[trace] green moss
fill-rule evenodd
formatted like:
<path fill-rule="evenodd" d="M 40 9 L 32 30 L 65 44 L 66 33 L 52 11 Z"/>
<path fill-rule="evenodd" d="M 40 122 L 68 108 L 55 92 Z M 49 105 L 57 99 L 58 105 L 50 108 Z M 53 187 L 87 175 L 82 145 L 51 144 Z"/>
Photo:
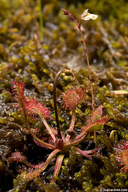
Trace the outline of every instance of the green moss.
<path fill-rule="evenodd" d="M 52 117 L 53 119 L 48 121 L 51 127 L 56 127 L 56 123 L 54 120 L 53 89 L 53 84 L 54 78 L 57 72 L 68 64 L 72 67 L 76 78 L 75 82 L 70 82 L 72 78 L 69 73 L 63 75 L 63 81 L 58 81 L 57 91 L 59 119 L 64 135 L 70 123 L 71 114 L 65 110 L 61 99 L 64 91 L 70 87 L 76 87 L 80 84 L 86 86 L 88 91 L 87 98 L 88 102 L 83 105 L 79 105 L 76 111 L 76 123 L 75 128 L 76 134 L 79 134 L 81 127 L 85 126 L 92 113 L 90 83 L 84 57 L 83 45 L 77 29 L 72 20 L 64 15 L 61 8 L 65 8 L 73 14 L 76 18 L 80 18 L 81 13 L 89 7 L 89 13 L 98 14 L 98 20 L 90 22 L 82 22 L 82 27 L 86 40 L 92 72 L 92 76 L 95 99 L 95 109 L 102 103 L 105 108 L 103 112 L 111 117 L 111 120 L 103 127 L 103 131 L 97 131 L 97 145 L 102 145 L 102 150 L 91 158 L 92 160 L 86 159 L 77 154 L 75 147 L 71 148 L 70 152 L 64 161 L 58 181 L 61 190 L 87 191 L 98 191 L 100 187 L 116 189 L 119 188 L 128 188 L 128 183 L 127 181 L 128 173 L 119 172 L 118 164 L 114 157 L 113 146 L 122 140 L 128 138 L 128 127 L 127 129 L 128 118 L 127 114 L 128 108 L 128 104 L 127 95 L 117 95 L 112 91 L 119 90 L 128 90 L 128 77 L 127 56 L 128 38 L 127 22 L 128 12 L 127 14 L 128 5 L 127 1 L 123 0 L 119 1 L 113 0 L 109 2 L 105 0 L 101 1 L 95 0 L 83 2 L 73 1 L 44 0 L 42 6 L 43 28 L 44 36 L 42 42 L 39 24 L 39 1 L 5 0 L 0 0 L 0 7 L 0 80 L 0 152 L 2 155 L 0 162 L 1 171 L 0 176 L 0 183 L 4 185 L 2 181 L 3 173 L 11 175 L 14 171 L 14 186 L 12 190 L 8 181 L 9 188 L 3 191 L 24 191 L 27 185 L 25 181 L 19 181 L 18 174 L 19 165 L 9 166 L 6 159 L 15 149 L 19 151 L 23 150 L 30 160 L 36 161 L 34 157 L 43 158 L 42 153 L 48 155 L 49 151 L 38 151 L 33 142 L 27 134 L 25 141 L 21 131 L 26 126 L 23 120 L 22 115 L 15 107 L 15 100 L 12 100 L 10 86 L 17 75 L 26 85 L 26 96 L 38 97 L 41 102 L 46 104 L 53 112 Z M 31 128 L 37 128 L 44 134 L 44 127 L 39 118 L 28 118 Z M 94 140 L 91 132 L 81 144 L 81 148 L 86 150 L 87 145 Z M 48 186 L 43 186 L 37 182 L 37 190 L 51 190 Z M 33 191 L 35 181 L 25 190 Z M 54 191 L 58 189 L 55 187 L 50 188 Z M 74 70 L 80 68 L 79 72 Z M 37 155 L 32 155 L 37 151 Z M 97 168 L 99 166 L 100 173 Z"/>
<path fill-rule="evenodd" d="M 70 151 L 69 156 L 68 166 L 71 170 L 72 169 L 75 163 L 76 159 L 76 147 L 72 146 Z"/>

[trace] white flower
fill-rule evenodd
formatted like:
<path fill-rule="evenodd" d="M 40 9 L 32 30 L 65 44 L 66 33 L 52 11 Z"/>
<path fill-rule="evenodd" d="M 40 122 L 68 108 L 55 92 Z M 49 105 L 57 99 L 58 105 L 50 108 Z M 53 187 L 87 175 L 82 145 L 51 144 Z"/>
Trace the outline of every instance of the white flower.
<path fill-rule="evenodd" d="M 86 20 L 84 21 L 89 20 L 91 19 L 94 20 L 99 16 L 97 15 L 88 13 L 88 9 L 86 9 L 81 16 L 81 20 Z"/>

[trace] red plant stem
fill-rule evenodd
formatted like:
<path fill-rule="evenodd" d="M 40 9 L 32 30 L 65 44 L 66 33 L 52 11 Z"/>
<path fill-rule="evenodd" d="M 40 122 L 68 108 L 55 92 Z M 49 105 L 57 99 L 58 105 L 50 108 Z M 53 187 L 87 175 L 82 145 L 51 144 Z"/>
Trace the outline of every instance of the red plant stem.
<path fill-rule="evenodd" d="M 86 55 L 86 59 L 88 67 L 89 76 L 91 89 L 92 101 L 92 109 L 94 112 L 94 94 L 93 90 L 92 79 L 90 67 L 88 54 L 87 49 L 86 43 L 82 32 L 81 29 L 81 23 L 78 23 L 75 18 L 73 19 L 77 25 L 82 38 L 83 43 L 84 47 L 85 55 Z M 96 131 L 94 131 L 94 142 L 96 145 Z"/>
<path fill-rule="evenodd" d="M 83 141 L 85 140 L 87 133 L 85 133 L 80 139 L 72 141 L 70 144 L 70 142 L 64 145 L 65 148 L 70 146 L 78 144 Z"/>
<path fill-rule="evenodd" d="M 69 129 L 67 130 L 73 130 L 74 129 L 75 121 L 75 111 L 76 110 L 72 111 L 72 117 Z"/>
<path fill-rule="evenodd" d="M 69 131 L 73 131 L 75 124 L 75 111 L 76 110 L 72 111 L 72 117 L 69 129 L 68 128 L 67 133 Z M 69 140 L 70 139 L 70 135 L 68 133 L 65 139 L 65 142 Z"/>
<path fill-rule="evenodd" d="M 26 161 L 26 160 L 22 160 L 24 161 L 20 161 L 29 167 L 36 169 L 40 169 L 40 168 L 44 167 L 45 163 L 45 162 L 37 164 L 39 165 L 32 164 Z M 51 163 L 56 160 L 54 159 L 53 157 L 49 163 Z"/>
<path fill-rule="evenodd" d="M 83 34 L 81 30 L 81 24 L 77 24 L 79 23 L 76 21 L 79 31 L 81 35 L 84 46 L 84 50 L 86 55 L 86 59 L 88 67 L 89 76 L 91 88 L 92 102 L 92 109 L 94 112 L 94 95 L 93 90 L 92 79 L 90 67 L 88 54 L 86 45 L 85 40 Z"/>
<path fill-rule="evenodd" d="M 56 180 L 60 170 L 64 156 L 64 154 L 63 156 L 62 154 L 58 156 L 56 162 L 54 171 L 53 178 L 51 182 L 56 182 Z"/>
<path fill-rule="evenodd" d="M 91 88 L 92 98 L 92 109 L 94 112 L 94 96 L 92 82 L 91 71 L 90 70 L 89 59 L 88 55 L 85 41 L 82 33 L 81 29 L 79 29 L 80 32 L 82 37 L 85 51 L 86 57 L 88 68 L 89 76 Z"/>
<path fill-rule="evenodd" d="M 22 161 L 20 161 L 29 167 L 34 168 L 36 167 L 37 169 L 37 165 L 32 164 L 24 160 Z M 44 162 L 42 165 L 43 167 Z M 38 165 L 41 166 L 41 164 Z"/>
<path fill-rule="evenodd" d="M 86 45 L 85 40 L 83 34 L 81 30 L 81 22 L 78 23 L 72 14 L 65 10 L 65 9 L 61 9 L 64 11 L 64 14 L 69 16 L 76 24 L 78 28 L 81 35 L 84 46 L 84 50 L 86 55 L 86 57 L 88 68 L 90 82 L 91 88 L 92 102 L 92 109 L 94 112 L 94 95 L 93 90 L 92 79 L 90 67 L 88 54 Z M 94 141 L 96 145 L 96 131 L 94 131 Z"/>
<path fill-rule="evenodd" d="M 82 150 L 76 147 L 78 153 L 82 154 L 83 156 L 91 158 L 90 157 L 93 155 L 87 155 L 91 153 L 91 154 L 99 150 L 102 146 L 101 144 L 100 146 L 99 146 L 96 148 L 91 150 L 85 151 Z"/>
<path fill-rule="evenodd" d="M 52 138 L 55 143 L 56 139 L 56 138 L 54 134 L 50 128 L 47 122 L 44 117 L 41 117 L 41 119 L 45 126 L 48 132 Z"/>
<path fill-rule="evenodd" d="M 91 88 L 92 102 L 92 109 L 94 112 L 94 96 L 93 89 L 92 80 L 90 67 L 88 54 L 86 45 L 83 34 L 81 30 L 80 25 L 78 27 L 79 30 L 83 41 L 85 54 L 86 54 L 86 58 L 88 67 L 89 76 Z M 96 145 L 96 131 L 94 131 L 94 142 Z"/>
<path fill-rule="evenodd" d="M 87 155 L 90 153 L 88 151 L 84 151 L 76 147 L 78 153 L 81 154 L 86 157 L 91 158 L 91 155 Z"/>
<path fill-rule="evenodd" d="M 78 23 L 76 19 L 75 19 L 73 15 L 64 9 L 62 9 L 64 12 L 64 14 L 69 16 L 76 24 L 81 35 L 84 46 L 84 50 L 86 55 L 86 57 L 88 68 L 90 82 L 91 86 L 92 100 L 92 109 L 94 112 L 94 96 L 92 82 L 91 72 L 90 67 L 88 54 L 86 45 L 85 40 L 83 34 L 81 30 L 81 22 Z"/>

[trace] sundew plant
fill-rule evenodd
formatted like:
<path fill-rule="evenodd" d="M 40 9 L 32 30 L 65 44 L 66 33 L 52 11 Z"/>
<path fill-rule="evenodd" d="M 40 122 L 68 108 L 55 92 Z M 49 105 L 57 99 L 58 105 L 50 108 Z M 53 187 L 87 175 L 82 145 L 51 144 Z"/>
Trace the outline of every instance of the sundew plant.
<path fill-rule="evenodd" d="M 13 80 L 12 94 L 14 98 L 17 103 L 17 107 L 22 115 L 25 127 L 31 135 L 36 145 L 40 146 L 40 147 L 49 149 L 52 151 L 47 156 L 46 161 L 35 165 L 28 162 L 26 157 L 19 151 L 12 153 L 8 159 L 11 164 L 14 161 L 20 162 L 26 165 L 26 169 L 22 170 L 22 173 L 18 176 L 17 180 L 25 181 L 25 185 L 30 181 L 40 176 L 42 172 L 44 172 L 48 166 L 54 163 L 55 164 L 53 176 L 50 182 L 56 182 L 65 156 L 69 153 L 72 148 L 74 148 L 77 154 L 80 154 L 87 158 L 91 158 L 93 153 L 96 153 L 101 147 L 101 145 L 91 150 L 82 150 L 78 145 L 84 141 L 90 132 L 101 130 L 106 123 L 110 118 L 108 115 L 103 115 L 103 111 L 104 107 L 103 105 L 99 105 L 99 107 L 95 109 L 94 104 L 94 97 L 93 90 L 92 81 L 87 50 L 84 38 L 81 29 L 81 20 L 97 19 L 97 15 L 91 14 L 86 9 L 81 16 L 79 24 L 72 15 L 72 14 L 63 9 L 65 15 L 67 15 L 74 20 L 77 25 L 81 35 L 84 46 L 84 49 L 86 56 L 88 66 L 89 78 L 91 86 L 92 100 L 92 114 L 88 122 L 85 122 L 85 126 L 81 127 L 81 130 L 79 134 L 76 134 L 75 130 L 76 110 L 78 106 L 84 104 L 85 106 L 88 101 L 86 96 L 88 92 L 88 90 L 85 85 L 79 85 L 73 88 L 69 88 L 68 90 L 64 92 L 62 97 L 65 110 L 70 111 L 71 116 L 71 120 L 68 128 L 66 132 L 61 130 L 58 115 L 57 98 L 56 93 L 56 89 L 57 81 L 59 77 L 64 81 L 69 83 L 75 81 L 75 77 L 72 71 L 67 69 L 63 69 L 59 71 L 56 75 L 54 82 L 53 88 L 53 92 L 54 110 L 52 111 L 47 107 L 40 102 L 38 98 L 27 97 L 24 92 L 25 88 L 25 84 L 19 79 Z M 38 136 L 35 131 L 33 131 L 29 122 L 29 118 L 33 118 L 37 117 L 41 119 L 45 127 L 46 134 L 45 137 L 43 135 Z M 52 122 L 51 114 L 55 114 L 56 127 L 51 127 L 46 120 L 51 119 Z M 96 141 L 96 133 L 95 135 L 95 143 Z"/>
<path fill-rule="evenodd" d="M 29 98 L 25 96 L 24 91 L 25 85 L 19 79 L 13 82 L 14 86 L 12 88 L 14 97 L 17 102 L 17 106 L 21 112 L 23 116 L 26 128 L 30 133 L 33 138 L 34 142 L 39 146 L 45 148 L 51 149 L 52 151 L 48 156 L 45 162 L 41 163 L 37 165 L 30 164 L 27 160 L 27 158 L 23 156 L 21 152 L 15 152 L 8 158 L 10 162 L 16 161 L 21 162 L 30 167 L 27 171 L 23 171 L 21 175 L 21 180 L 23 179 L 28 182 L 34 178 L 40 176 L 41 173 L 46 169 L 48 165 L 55 161 L 56 161 L 53 176 L 51 182 L 56 182 L 64 157 L 70 151 L 72 147 L 75 147 L 77 153 L 82 155 L 88 158 L 91 158 L 91 154 L 97 151 L 101 146 L 91 150 L 87 151 L 81 150 L 77 145 L 86 139 L 87 134 L 95 130 L 100 130 L 103 125 L 109 120 L 109 116 L 103 116 L 102 111 L 104 107 L 101 105 L 94 111 L 91 117 L 86 126 L 82 127 L 79 135 L 76 135 L 74 130 L 75 124 L 75 110 L 79 104 L 86 103 L 87 101 L 86 96 L 87 92 L 86 88 L 81 87 L 79 86 L 75 88 L 71 88 L 66 91 L 63 95 L 63 102 L 66 109 L 71 111 L 72 113 L 71 121 L 68 130 L 67 128 L 67 133 L 61 131 L 58 118 L 57 106 L 56 93 L 56 81 L 62 72 L 62 78 L 68 76 L 70 81 L 74 81 L 74 77 L 70 70 L 65 69 L 58 72 L 55 78 L 54 87 L 54 104 L 55 112 L 57 127 L 50 127 L 47 122 L 47 119 L 50 118 L 50 110 L 45 106 L 41 104 L 37 98 Z M 43 138 L 43 134 L 40 140 L 30 127 L 28 119 L 29 115 L 31 117 L 37 116 L 40 117 L 45 127 L 48 134 L 47 143 Z"/>

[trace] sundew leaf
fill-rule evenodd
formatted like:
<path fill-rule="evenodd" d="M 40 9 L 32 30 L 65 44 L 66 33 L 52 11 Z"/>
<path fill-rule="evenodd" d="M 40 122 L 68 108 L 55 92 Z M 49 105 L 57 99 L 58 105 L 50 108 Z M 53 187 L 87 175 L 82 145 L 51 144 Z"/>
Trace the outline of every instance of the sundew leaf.
<path fill-rule="evenodd" d="M 89 120 L 88 123 L 90 122 L 94 122 L 101 119 L 101 118 L 103 114 L 103 110 L 104 106 L 102 105 L 101 105 L 96 109 L 95 110 L 92 114 L 92 115 Z"/>
<path fill-rule="evenodd" d="M 77 139 L 81 138 L 85 133 L 85 132 L 89 132 L 96 131 L 103 129 L 103 125 L 110 119 L 110 117 L 106 115 L 107 116 L 102 117 L 100 120 L 89 123 L 89 124 L 82 128 L 82 130 L 81 134 L 80 134 L 75 138 Z"/>

